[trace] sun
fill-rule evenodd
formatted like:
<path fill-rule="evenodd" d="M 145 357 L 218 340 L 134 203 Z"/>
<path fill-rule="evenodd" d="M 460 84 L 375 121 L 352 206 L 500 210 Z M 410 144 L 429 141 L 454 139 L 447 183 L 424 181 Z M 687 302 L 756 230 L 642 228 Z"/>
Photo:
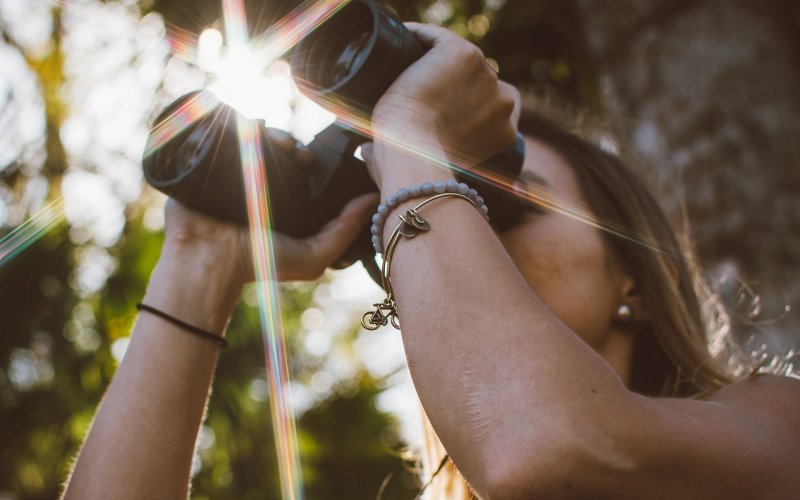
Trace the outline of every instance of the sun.
<path fill-rule="evenodd" d="M 203 31 L 198 40 L 198 66 L 212 76 L 208 89 L 219 99 L 233 108 L 246 118 L 264 120 L 267 124 L 280 127 L 288 125 L 291 120 L 290 102 L 297 96 L 287 62 L 279 59 L 266 64 L 250 46 L 243 44 L 231 46 L 224 45 L 223 36 L 218 30 L 211 28 Z"/>

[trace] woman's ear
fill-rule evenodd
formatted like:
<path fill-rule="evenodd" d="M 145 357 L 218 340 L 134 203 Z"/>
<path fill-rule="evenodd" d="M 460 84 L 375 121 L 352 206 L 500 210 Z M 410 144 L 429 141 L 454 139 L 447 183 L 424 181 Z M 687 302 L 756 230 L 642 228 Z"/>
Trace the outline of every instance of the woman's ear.
<path fill-rule="evenodd" d="M 620 285 L 620 304 L 614 316 L 616 322 L 628 324 L 638 324 L 650 322 L 650 315 L 645 305 L 643 295 L 636 279 L 627 273 L 622 278 Z"/>

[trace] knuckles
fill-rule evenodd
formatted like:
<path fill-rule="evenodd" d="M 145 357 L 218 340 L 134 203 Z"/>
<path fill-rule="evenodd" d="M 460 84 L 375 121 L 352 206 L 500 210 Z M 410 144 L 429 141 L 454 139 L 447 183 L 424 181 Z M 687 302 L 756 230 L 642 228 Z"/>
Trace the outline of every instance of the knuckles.
<path fill-rule="evenodd" d="M 509 117 L 513 115 L 515 111 L 517 106 L 517 102 L 512 95 L 502 94 L 498 99 L 497 106 L 500 112 L 505 116 Z"/>
<path fill-rule="evenodd" d="M 315 244 L 308 240 L 299 240 L 298 259 L 296 264 L 296 268 L 292 274 L 299 280 L 308 281 L 315 280 L 321 276 L 324 271 L 324 268 L 317 257 L 318 251 Z"/>
<path fill-rule="evenodd" d="M 466 43 L 463 55 L 464 59 L 470 64 L 478 66 L 478 65 L 482 66 L 486 64 L 485 57 L 481 49 L 475 45 L 470 43 Z"/>

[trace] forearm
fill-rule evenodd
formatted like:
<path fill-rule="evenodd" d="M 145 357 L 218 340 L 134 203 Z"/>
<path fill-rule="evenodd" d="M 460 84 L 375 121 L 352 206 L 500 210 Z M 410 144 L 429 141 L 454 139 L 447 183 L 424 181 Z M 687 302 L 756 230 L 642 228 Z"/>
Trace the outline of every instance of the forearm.
<path fill-rule="evenodd" d="M 431 224 L 431 231 L 413 239 L 400 240 L 392 264 L 392 278 L 409 366 L 424 408 L 453 459 L 478 492 L 496 483 L 495 471 L 513 466 L 524 467 L 532 452 L 545 455 L 553 440 L 581 430 L 579 419 L 586 415 L 594 393 L 607 397 L 625 394 L 623 385 L 605 362 L 562 323 L 532 291 L 493 232 L 474 207 L 461 200 L 443 199 L 427 206 L 419 212 Z M 392 166 L 382 171 L 381 190 L 385 197 L 400 188 L 429 179 L 438 171 L 419 169 L 420 160 L 384 148 L 375 158 Z M 393 218 L 421 200 L 412 200 L 391 214 Z M 383 239 L 387 241 L 396 224 L 389 222 Z M 600 413 L 610 405 L 594 406 Z"/>
<path fill-rule="evenodd" d="M 152 314 L 143 312 L 137 319 L 126 354 L 101 404 L 77 461 L 64 497 L 85 499 L 100 498 L 186 498 L 188 494 L 190 469 L 196 437 L 206 404 L 219 346 L 210 341 L 191 334 Z M 202 252 L 166 248 L 153 273 L 143 302 L 199 327 L 214 332 L 222 332 L 238 295 L 237 285 L 227 285 L 226 263 Z"/>

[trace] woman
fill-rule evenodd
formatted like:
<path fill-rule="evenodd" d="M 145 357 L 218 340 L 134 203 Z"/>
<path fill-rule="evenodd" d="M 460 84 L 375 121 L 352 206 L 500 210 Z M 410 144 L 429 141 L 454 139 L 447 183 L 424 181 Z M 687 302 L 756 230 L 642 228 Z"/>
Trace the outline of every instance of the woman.
<path fill-rule="evenodd" d="M 643 395 L 700 398 L 757 370 L 729 340 L 724 311 L 702 285 L 663 214 L 643 184 L 617 158 L 538 113 L 524 111 L 518 128 L 526 137 L 528 156 L 522 177 L 527 191 L 546 197 L 542 188 L 531 187 L 530 183 L 547 185 L 547 190 L 581 202 L 592 215 L 589 224 L 604 222 L 606 229 L 599 242 L 586 222 L 577 222 L 534 206 L 521 222 L 498 235 L 528 283 L 563 321 L 610 364 L 628 389 Z M 563 300 L 564 293 L 575 295 L 576 282 L 587 284 L 603 264 L 593 260 L 598 256 L 623 274 L 622 296 L 610 324 L 586 325 L 586 311 L 569 311 L 568 307 L 587 303 L 579 298 Z M 467 484 L 446 456 L 446 452 L 423 413 L 425 441 L 422 457 L 426 490 L 434 498 L 470 498 Z M 571 250 L 573 255 L 554 254 L 548 247 Z M 569 276 L 551 277 L 560 269 L 569 269 Z M 600 294 L 598 300 L 613 298 L 614 294 Z M 603 306 L 607 311 L 616 304 L 612 302 Z M 602 275 L 601 282 L 613 281 Z M 575 241 L 590 235 L 590 240 Z M 708 346 L 713 345 L 714 357 Z"/>
<path fill-rule="evenodd" d="M 712 365 L 704 347 L 698 307 L 686 266 L 672 254 L 674 242 L 649 199 L 642 197 L 635 182 L 601 178 L 617 165 L 605 165 L 592 174 L 584 170 L 596 160 L 582 142 L 538 127 L 527 141 L 524 182 L 543 184 L 556 196 L 592 206 L 595 221 L 610 219 L 631 224 L 645 242 L 666 242 L 663 253 L 607 237 L 590 225 L 547 211 L 527 213 L 521 223 L 498 237 L 473 205 L 454 197 L 438 200 L 418 210 L 431 230 L 399 241 L 392 262 L 392 280 L 409 367 L 422 405 L 443 448 L 428 461 L 434 468 L 446 450 L 451 461 L 431 487 L 448 490 L 440 496 L 455 499 L 456 468 L 479 498 L 584 497 L 645 498 L 786 498 L 800 488 L 792 462 L 800 450 L 800 385 L 789 378 L 766 376 L 729 383 L 730 375 Z M 66 490 L 67 498 L 174 498 L 186 496 L 193 447 L 205 406 L 218 346 L 154 314 L 144 313 L 138 318 L 126 356 L 100 407 Z M 413 184 L 452 179 L 452 175 L 392 144 L 421 144 L 442 159 L 449 156 L 476 163 L 511 145 L 515 137 L 519 105 L 515 90 L 495 77 L 476 48 L 442 28 L 412 24 L 410 28 L 432 49 L 399 78 L 378 104 L 372 117 L 377 139 L 367 151 L 369 169 L 384 198 Z M 143 302 L 206 331 L 222 332 L 244 283 L 252 277 L 246 233 L 168 203 L 164 247 Z M 317 236 L 304 242 L 277 237 L 279 275 L 283 279 L 314 279 L 353 241 L 378 199 L 368 195 L 355 200 Z M 674 362 L 688 378 L 675 379 L 678 394 L 697 398 L 653 398 L 667 379 Z M 636 366 L 637 350 L 649 348 L 662 353 L 660 369 Z M 615 207 L 601 190 L 620 185 L 628 186 Z M 401 201 L 388 217 L 390 221 L 423 199 Z M 395 225 L 387 222 L 382 240 L 388 242 Z"/>

